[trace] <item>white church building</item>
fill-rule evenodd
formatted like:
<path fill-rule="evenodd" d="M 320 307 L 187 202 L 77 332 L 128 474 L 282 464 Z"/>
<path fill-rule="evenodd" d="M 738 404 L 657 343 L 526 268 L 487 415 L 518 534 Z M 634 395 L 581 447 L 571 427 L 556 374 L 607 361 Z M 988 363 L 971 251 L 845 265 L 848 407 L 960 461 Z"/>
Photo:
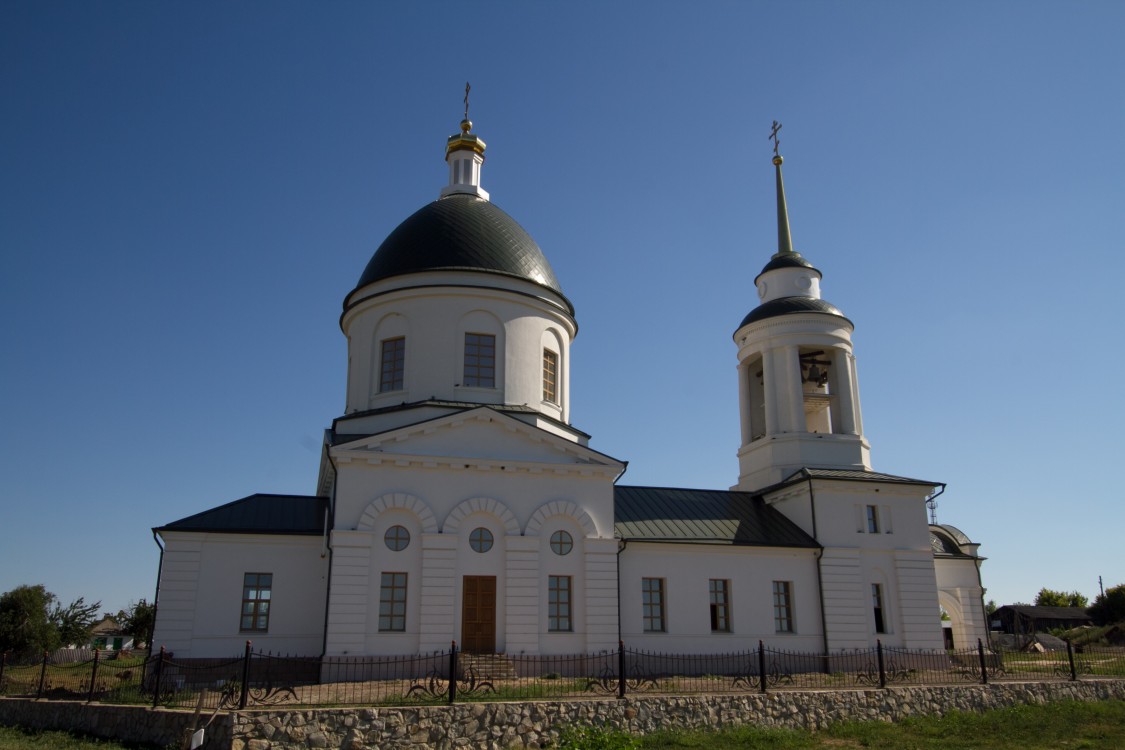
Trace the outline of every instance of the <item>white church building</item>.
<path fill-rule="evenodd" d="M 672 653 L 720 653 L 767 646 L 823 653 L 883 644 L 907 648 L 943 649 L 942 611 L 954 646 L 966 647 L 987 636 L 977 546 L 956 528 L 927 524 L 927 504 L 945 485 L 873 471 L 860 406 L 851 321 L 821 296 L 821 273 L 792 247 L 781 167 L 775 148 L 779 246 L 755 280 L 760 303 L 734 329 L 741 428 L 737 481 L 729 491 L 618 485 L 626 464 L 590 447 L 590 436 L 571 425 L 570 348 L 577 331 L 575 313 L 541 249 L 520 225 L 491 202 L 480 181 L 486 146 L 466 118 L 445 147 L 450 177 L 439 198 L 407 218 L 383 241 L 343 303 L 341 326 L 348 343 L 346 406 L 325 434 L 315 495 L 253 495 L 153 529 L 162 545 L 153 643 L 186 658 L 237 655 L 247 639 L 258 649 L 312 656 L 403 655 L 447 649 L 453 640 L 468 653 L 590 654 L 618 646 Z"/>

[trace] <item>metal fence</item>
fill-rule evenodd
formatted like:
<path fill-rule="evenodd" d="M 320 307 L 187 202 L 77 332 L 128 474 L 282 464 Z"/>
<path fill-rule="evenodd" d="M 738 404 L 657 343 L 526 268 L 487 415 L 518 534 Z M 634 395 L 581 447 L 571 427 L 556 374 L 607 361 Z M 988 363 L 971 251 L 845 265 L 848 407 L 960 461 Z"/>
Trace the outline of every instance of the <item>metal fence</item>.
<path fill-rule="evenodd" d="M 179 659 L 162 649 L 158 654 L 119 657 L 95 652 L 91 658 L 62 664 L 47 655 L 31 664 L 0 658 L 0 695 L 219 710 L 279 705 L 317 707 L 356 705 L 403 705 L 505 700 L 563 699 L 651 694 L 708 694 L 803 689 L 883 688 L 898 685 L 1074 680 L 1102 677 L 1125 678 L 1125 647 L 1070 646 L 1064 651 L 1026 652 L 990 650 L 978 641 L 976 649 L 941 651 L 910 650 L 883 646 L 831 654 L 779 650 L 760 644 L 754 650 L 722 654 L 669 654 L 630 649 L 622 643 L 616 651 L 565 656 L 464 654 L 456 646 L 428 655 L 381 657 L 291 657 L 253 651 L 248 641 L 242 655 L 226 659 Z"/>

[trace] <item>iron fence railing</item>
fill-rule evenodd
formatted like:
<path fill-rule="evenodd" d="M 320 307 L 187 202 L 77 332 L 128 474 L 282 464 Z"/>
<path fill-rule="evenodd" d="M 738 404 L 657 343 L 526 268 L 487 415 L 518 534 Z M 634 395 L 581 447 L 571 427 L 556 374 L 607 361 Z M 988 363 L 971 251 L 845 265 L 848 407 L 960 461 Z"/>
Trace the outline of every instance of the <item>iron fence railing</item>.
<path fill-rule="evenodd" d="M 248 641 L 241 656 L 224 659 L 179 659 L 162 649 L 150 656 L 94 652 L 91 658 L 65 663 L 46 654 L 38 661 L 17 661 L 0 656 L 0 695 L 20 697 L 222 710 L 275 705 L 319 707 L 353 705 L 403 705 L 505 700 L 530 700 L 646 694 L 706 694 L 805 689 L 884 688 L 897 685 L 929 685 L 1007 681 L 1047 681 L 1110 677 L 1125 678 L 1125 647 L 1086 646 L 1039 652 L 991 650 L 978 640 L 977 648 L 945 651 L 912 650 L 886 646 L 827 654 L 781 650 L 760 644 L 753 650 L 719 654 L 671 654 L 632 649 L 621 643 L 616 651 L 573 655 L 480 655 L 463 653 L 454 642 L 448 650 L 427 655 L 374 657 L 293 657 L 253 651 Z"/>

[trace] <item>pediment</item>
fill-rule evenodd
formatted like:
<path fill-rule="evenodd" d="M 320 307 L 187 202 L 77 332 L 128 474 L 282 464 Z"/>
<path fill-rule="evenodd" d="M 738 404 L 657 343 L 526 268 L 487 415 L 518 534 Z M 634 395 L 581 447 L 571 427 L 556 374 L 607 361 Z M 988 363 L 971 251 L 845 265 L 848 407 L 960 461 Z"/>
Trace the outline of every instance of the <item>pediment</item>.
<path fill-rule="evenodd" d="M 572 471 L 620 474 L 625 468 L 623 462 L 489 408 L 480 407 L 332 446 L 331 454 L 337 462 L 358 461 L 404 465 L 416 463 L 432 467 L 443 465 L 479 468 Z"/>

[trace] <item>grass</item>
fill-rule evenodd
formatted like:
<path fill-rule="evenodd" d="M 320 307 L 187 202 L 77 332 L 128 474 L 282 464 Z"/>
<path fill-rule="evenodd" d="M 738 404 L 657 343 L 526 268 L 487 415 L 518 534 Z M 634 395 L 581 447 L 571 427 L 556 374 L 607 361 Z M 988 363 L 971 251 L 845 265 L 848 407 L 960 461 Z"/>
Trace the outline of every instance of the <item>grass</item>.
<path fill-rule="evenodd" d="M 126 743 L 57 731 L 41 731 L 12 727 L 0 726 L 0 750 L 160 750 L 157 746 L 132 743 Z"/>
<path fill-rule="evenodd" d="M 639 747 L 643 750 L 676 750 L 697 748 L 701 750 L 1006 750 L 1096 750 L 1125 747 L 1125 701 L 1059 702 L 1038 706 L 1026 705 L 979 714 L 957 712 L 942 718 L 910 718 L 898 723 L 860 722 L 839 724 L 820 732 L 743 727 L 719 732 L 663 732 L 637 738 L 610 732 L 571 732 L 571 748 L 595 750 Z M 45 732 L 0 726 L 0 750 L 160 750 L 155 746 L 116 742 L 62 732 Z"/>
<path fill-rule="evenodd" d="M 929 717 L 910 718 L 898 723 L 862 722 L 840 724 L 818 733 L 795 730 L 773 730 L 748 727 L 713 733 L 702 732 L 653 734 L 642 738 L 641 747 L 645 750 L 668 750 L 684 748 L 716 750 L 844 750 L 863 748 L 877 750 L 1051 750 L 1095 750 L 1125 747 L 1125 701 L 1104 701 L 1100 702 L 1059 702 L 1036 706 L 1028 705 L 978 714 L 957 712 L 941 718 Z"/>

